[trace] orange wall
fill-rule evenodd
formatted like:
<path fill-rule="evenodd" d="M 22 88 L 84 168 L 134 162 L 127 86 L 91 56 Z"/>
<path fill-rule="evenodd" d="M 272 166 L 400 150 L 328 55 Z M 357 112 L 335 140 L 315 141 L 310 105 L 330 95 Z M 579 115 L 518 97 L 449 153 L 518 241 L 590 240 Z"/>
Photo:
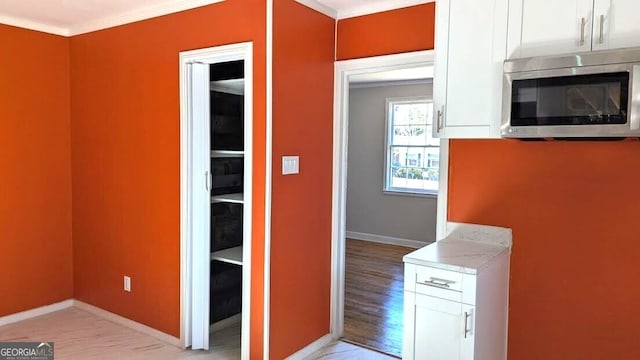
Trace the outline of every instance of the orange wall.
<path fill-rule="evenodd" d="M 73 297 L 72 263 L 71 204 L 70 104 L 69 89 L 69 40 L 62 37 L 0 24 L 0 43 L 2 47 L 0 62 L 0 251 L 2 257 L 0 264 L 0 316 L 46 305 Z"/>
<path fill-rule="evenodd" d="M 180 187 L 179 71 L 178 55 L 180 51 L 254 40 L 254 176 L 251 343 L 252 358 L 259 358 L 262 350 L 264 241 L 264 207 L 266 79 L 265 71 L 266 11 L 264 0 L 229 0 L 217 4 L 73 37 L 71 41 L 71 65 L 73 180 L 74 281 L 76 298 L 176 336 L 180 336 L 180 272 L 179 195 Z M 132 293 L 121 290 L 124 274 L 132 276 Z"/>
<path fill-rule="evenodd" d="M 337 49 L 337 59 L 341 60 L 400 53 L 413 51 L 434 49 L 434 28 L 435 2 L 373 14 L 339 20 L 337 27 L 338 44 Z"/>
<path fill-rule="evenodd" d="M 331 263 L 331 198 L 334 35 L 335 21 L 292 0 L 274 1 L 273 94 L 273 171 L 272 200 L 270 358 L 283 359 L 329 332 Z M 281 159 L 283 155 L 300 155 L 300 174 L 283 176 Z"/>
<path fill-rule="evenodd" d="M 514 241 L 511 263 L 509 333 L 509 359 L 640 359 L 640 347 L 637 340 L 638 331 L 640 288 L 636 287 L 640 246 L 635 226 L 640 212 L 640 194 L 637 190 L 640 179 L 640 142 L 523 142 L 503 140 L 451 140 L 450 160 L 449 220 L 509 227 L 513 229 Z"/>

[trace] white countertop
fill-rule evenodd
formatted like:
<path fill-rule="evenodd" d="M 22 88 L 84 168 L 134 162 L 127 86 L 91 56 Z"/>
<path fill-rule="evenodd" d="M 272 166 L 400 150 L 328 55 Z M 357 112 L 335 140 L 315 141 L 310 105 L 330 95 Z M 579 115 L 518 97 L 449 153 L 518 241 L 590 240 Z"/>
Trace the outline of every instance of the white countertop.
<path fill-rule="evenodd" d="M 448 235 L 443 239 L 415 251 L 404 256 L 404 262 L 419 265 L 433 267 L 470 274 L 476 274 L 482 271 L 493 259 L 502 254 L 511 250 L 511 229 L 480 225 L 453 223 L 448 223 Z"/>

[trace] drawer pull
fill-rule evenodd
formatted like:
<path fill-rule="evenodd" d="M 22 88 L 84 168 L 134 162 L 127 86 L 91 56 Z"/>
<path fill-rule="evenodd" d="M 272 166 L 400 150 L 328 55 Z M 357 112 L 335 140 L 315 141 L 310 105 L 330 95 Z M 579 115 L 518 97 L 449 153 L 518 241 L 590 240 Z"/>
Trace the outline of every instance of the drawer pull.
<path fill-rule="evenodd" d="M 456 282 L 454 281 L 448 280 L 434 277 L 430 277 L 430 280 L 425 280 L 424 283 L 425 285 L 430 286 L 441 288 L 448 289 L 450 288 L 450 284 L 454 284 Z"/>

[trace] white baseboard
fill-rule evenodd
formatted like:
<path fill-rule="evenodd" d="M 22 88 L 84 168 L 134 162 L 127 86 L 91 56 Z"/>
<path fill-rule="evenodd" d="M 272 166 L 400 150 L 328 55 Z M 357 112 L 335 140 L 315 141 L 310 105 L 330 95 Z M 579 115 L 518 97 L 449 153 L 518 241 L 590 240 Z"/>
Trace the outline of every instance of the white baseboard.
<path fill-rule="evenodd" d="M 97 307 L 78 300 L 73 300 L 73 306 L 118 324 L 153 337 L 168 344 L 181 348 L 183 348 L 182 343 L 180 339 L 155 329 L 145 325 L 118 315 Z"/>
<path fill-rule="evenodd" d="M 368 241 L 379 243 L 395 245 L 417 249 L 425 246 L 431 243 L 427 242 L 393 237 L 377 235 L 373 234 L 362 233 L 358 232 L 346 231 L 346 237 L 352 239 Z"/>
<path fill-rule="evenodd" d="M 25 320 L 57 311 L 73 306 L 73 299 L 69 299 L 61 302 L 56 303 L 36 308 L 5 316 L 0 317 L 0 326 L 9 324 Z"/>
<path fill-rule="evenodd" d="M 236 324 L 241 323 L 242 317 L 242 312 L 237 314 L 229 317 L 216 322 L 210 325 L 210 332 L 212 332 L 223 329 L 227 328 Z"/>
<path fill-rule="evenodd" d="M 334 340 L 333 336 L 331 334 L 327 334 L 315 341 L 308 345 L 304 348 L 286 358 L 286 360 L 302 360 L 307 359 L 311 355 L 322 348 L 330 343 Z"/>

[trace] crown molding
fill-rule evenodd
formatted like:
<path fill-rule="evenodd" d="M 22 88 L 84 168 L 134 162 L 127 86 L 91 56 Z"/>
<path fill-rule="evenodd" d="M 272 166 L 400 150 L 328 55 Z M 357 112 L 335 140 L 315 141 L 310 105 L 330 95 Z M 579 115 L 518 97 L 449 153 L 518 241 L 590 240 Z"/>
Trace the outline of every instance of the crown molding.
<path fill-rule="evenodd" d="M 9 16 L 0 14 L 0 24 L 3 24 L 22 28 L 37 31 L 63 36 L 69 36 L 69 30 L 64 27 L 56 26 L 38 22 L 29 20 L 22 18 Z"/>
<path fill-rule="evenodd" d="M 343 19 L 376 13 L 391 10 L 434 2 L 436 0 L 386 0 L 374 2 L 369 5 L 351 7 L 338 10 L 337 15 L 337 19 Z"/>
<path fill-rule="evenodd" d="M 301 4 L 319 12 L 334 19 L 337 19 L 338 13 L 336 10 L 315 0 L 294 0 L 297 2 Z"/>
<path fill-rule="evenodd" d="M 117 15 L 102 18 L 73 26 L 69 27 L 69 36 L 77 35 L 104 29 L 147 19 L 208 5 L 224 1 L 225 0 L 171 0 L 163 3 L 122 13 Z"/>
<path fill-rule="evenodd" d="M 58 26 L 17 17 L 13 17 L 0 14 L 0 23 L 4 24 L 68 37 L 126 24 L 191 9 L 224 1 L 225 0 L 169 0 L 162 3 L 121 13 L 74 25 L 68 27 Z"/>

